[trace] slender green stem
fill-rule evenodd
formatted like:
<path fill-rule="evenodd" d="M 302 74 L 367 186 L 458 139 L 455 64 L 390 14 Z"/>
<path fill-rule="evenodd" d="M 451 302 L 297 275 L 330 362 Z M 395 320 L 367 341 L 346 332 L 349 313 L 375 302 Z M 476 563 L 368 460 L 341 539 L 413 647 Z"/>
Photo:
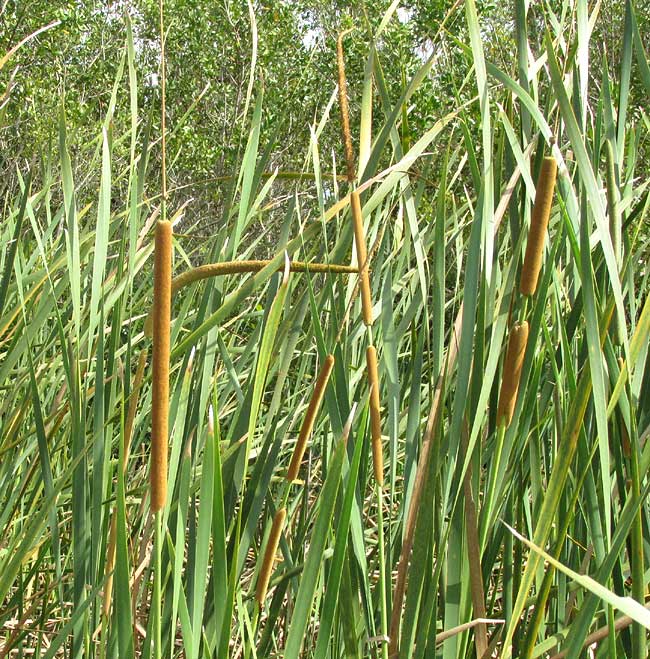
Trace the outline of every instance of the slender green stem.
<path fill-rule="evenodd" d="M 289 496 L 291 489 L 291 483 L 287 483 L 285 487 L 282 495 L 280 508 L 286 508 L 288 502 Z"/>
<path fill-rule="evenodd" d="M 154 643 L 154 659 L 161 659 L 162 655 L 161 624 L 161 583 L 162 561 L 161 557 L 162 553 L 162 511 L 156 511 L 154 521 L 155 534 L 154 543 L 154 586 L 152 602 L 153 612 L 154 617 L 153 621 Z"/>
<path fill-rule="evenodd" d="M 616 637 L 615 620 L 614 611 L 611 603 L 607 608 L 608 634 L 608 646 L 607 651 L 609 659 L 617 659 L 616 644 Z"/>
<path fill-rule="evenodd" d="M 529 296 L 524 295 L 522 298 L 522 302 L 519 313 L 519 321 L 522 322 L 525 320 L 528 312 L 529 300 L 530 300 Z"/>
<path fill-rule="evenodd" d="M 251 641 L 249 644 L 245 644 L 244 659 L 249 659 L 252 647 L 256 645 L 257 641 L 257 628 L 259 623 L 259 619 L 261 608 L 259 604 L 254 600 L 254 607 L 253 614 L 251 622 Z"/>
<path fill-rule="evenodd" d="M 383 502 L 382 489 L 380 485 L 376 484 L 377 503 L 378 513 L 378 541 L 379 563 L 380 603 L 381 625 L 381 645 L 382 659 L 388 659 L 388 622 L 387 609 L 386 586 L 386 573 L 385 556 L 384 535 Z"/>

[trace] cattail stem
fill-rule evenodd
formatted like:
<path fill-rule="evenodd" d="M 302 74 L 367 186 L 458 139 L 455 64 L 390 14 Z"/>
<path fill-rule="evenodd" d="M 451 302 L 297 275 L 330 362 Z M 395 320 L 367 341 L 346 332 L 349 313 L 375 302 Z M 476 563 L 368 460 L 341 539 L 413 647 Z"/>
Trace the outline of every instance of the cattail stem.
<path fill-rule="evenodd" d="M 510 424 L 513 416 L 517 398 L 519 383 L 527 342 L 529 330 L 528 322 L 524 321 L 513 326 L 508 344 L 504 366 L 500 393 L 497 411 L 497 426 L 502 425 L 507 429 Z"/>
<path fill-rule="evenodd" d="M 524 295 L 533 295 L 536 289 L 541 266 L 545 240 L 552 203 L 557 171 L 557 163 L 553 157 L 544 157 L 536 188 L 536 194 L 531 219 L 524 262 L 522 267 L 520 283 L 520 292 Z"/>
<path fill-rule="evenodd" d="M 173 278 L 171 284 L 171 292 L 172 296 L 187 285 L 212 277 L 234 274 L 258 272 L 270 264 L 271 260 L 242 260 L 215 263 L 198 266 L 182 273 Z M 352 274 L 360 272 L 356 266 L 322 263 L 310 263 L 299 261 L 291 261 L 289 266 L 290 272 L 304 272 L 310 274 Z M 144 328 L 145 336 L 151 337 L 153 326 L 152 309 L 146 318 Z M 278 271 L 284 271 L 285 263 L 278 267 Z"/>
<path fill-rule="evenodd" d="M 381 653 L 382 659 L 388 659 L 389 642 L 388 631 L 387 595 L 386 590 L 386 564 L 385 547 L 384 530 L 383 499 L 381 483 L 377 482 L 376 492 L 377 496 L 378 516 L 378 541 L 379 563 L 379 581 L 381 628 Z"/>
<path fill-rule="evenodd" d="M 162 655 L 161 628 L 162 630 L 161 617 L 162 581 L 161 577 L 162 571 L 162 513 L 159 509 L 154 515 L 155 534 L 154 539 L 154 584 L 151 604 L 154 616 L 153 625 L 154 659 L 161 659 Z"/>
<path fill-rule="evenodd" d="M 381 435 L 381 424 L 378 369 L 377 362 L 377 355 L 375 347 L 371 345 L 367 349 L 366 354 L 368 378 L 370 389 L 370 406 L 372 447 L 374 474 L 379 487 L 383 486 L 383 455 Z"/>
<path fill-rule="evenodd" d="M 154 513 L 160 511 L 166 503 L 167 474 L 168 428 L 170 339 L 171 290 L 172 227 L 170 222 L 157 222 L 155 238 L 154 288 L 153 313 L 153 363 L 152 386 L 152 436 L 150 476 L 151 492 L 151 509 Z"/>
<path fill-rule="evenodd" d="M 261 569 L 259 574 L 255 596 L 256 602 L 262 607 L 266 597 L 269 583 L 273 570 L 275 558 L 286 516 L 286 508 L 283 507 L 278 510 L 274 517 L 270 534 L 268 539 Z"/>
<path fill-rule="evenodd" d="M 365 237 L 360 199 L 359 193 L 356 190 L 351 193 L 351 208 L 355 241 L 359 271 L 362 305 L 362 309 L 364 322 L 367 326 L 371 326 L 373 322 L 372 301 L 370 283 L 368 258 Z"/>
<path fill-rule="evenodd" d="M 296 480 L 309 438 L 311 435 L 313 428 L 334 364 L 335 360 L 333 355 L 329 354 L 324 361 L 319 373 L 301 428 L 293 453 L 289 468 L 287 474 L 287 481 L 291 483 Z"/>
<path fill-rule="evenodd" d="M 349 117 L 349 108 L 347 94 L 347 86 L 343 48 L 343 37 L 349 32 L 347 31 L 340 34 L 337 40 L 337 57 L 338 83 L 339 103 L 341 115 L 341 121 L 348 182 L 354 181 L 355 175 L 354 155 L 353 151 Z"/>

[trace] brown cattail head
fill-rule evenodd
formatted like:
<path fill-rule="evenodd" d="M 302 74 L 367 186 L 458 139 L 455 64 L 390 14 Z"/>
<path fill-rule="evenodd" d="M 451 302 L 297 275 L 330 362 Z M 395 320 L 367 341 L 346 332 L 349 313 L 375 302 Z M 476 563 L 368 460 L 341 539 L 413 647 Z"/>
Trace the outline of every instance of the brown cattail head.
<path fill-rule="evenodd" d="M 557 171 L 557 163 L 553 157 L 544 157 L 536 188 L 535 202 L 533 208 L 524 261 L 521 272 L 520 291 L 523 295 L 533 295 L 536 289 L 539 274 L 541 267 L 544 245 L 552 203 Z"/>
<path fill-rule="evenodd" d="M 379 384 L 377 360 L 377 354 L 374 346 L 368 346 L 366 353 L 368 378 L 370 389 L 370 404 L 373 462 L 375 479 L 380 487 L 383 485 L 383 454 L 381 434 L 380 400 L 379 393 Z"/>
<path fill-rule="evenodd" d="M 349 114 L 349 108 L 347 94 L 347 84 L 345 72 L 345 68 L 343 48 L 343 38 L 347 32 L 342 32 L 337 39 L 337 57 L 338 79 L 339 105 L 340 105 L 342 132 L 347 172 L 347 178 L 348 182 L 352 182 L 355 177 L 355 173 L 354 156 L 351 137 Z"/>
<path fill-rule="evenodd" d="M 521 371 L 526 348 L 529 330 L 528 322 L 516 323 L 512 328 L 508 344 L 502 377 L 502 381 L 497 411 L 497 425 L 504 424 L 506 429 L 510 424 L 513 416 L 516 403 Z"/>
<path fill-rule="evenodd" d="M 166 502 L 167 478 L 169 383 L 170 340 L 172 251 L 172 223 L 159 221 L 156 226 L 155 241 L 153 318 L 153 354 L 152 391 L 152 439 L 150 472 L 151 494 L 151 510 L 157 512 L 163 508 Z"/>
<path fill-rule="evenodd" d="M 271 530 L 265 551 L 262 564 L 257 583 L 255 598 L 260 607 L 263 605 L 272 573 L 276 554 L 284 524 L 286 516 L 286 508 L 281 508 L 276 513 L 274 517 Z"/>
<path fill-rule="evenodd" d="M 363 318 L 366 325 L 370 327 L 373 323 L 372 303 L 369 274 L 368 260 L 363 223 L 362 212 L 359 194 L 356 190 L 351 192 L 351 205 L 353 225 L 359 271 Z"/>
<path fill-rule="evenodd" d="M 293 453 L 287 474 L 287 481 L 292 482 L 297 478 L 299 470 L 306 448 L 308 440 L 311 435 L 317 414 L 323 398 L 327 384 L 335 362 L 334 356 L 330 354 L 325 359 L 318 375 L 308 408 L 307 409 Z"/>

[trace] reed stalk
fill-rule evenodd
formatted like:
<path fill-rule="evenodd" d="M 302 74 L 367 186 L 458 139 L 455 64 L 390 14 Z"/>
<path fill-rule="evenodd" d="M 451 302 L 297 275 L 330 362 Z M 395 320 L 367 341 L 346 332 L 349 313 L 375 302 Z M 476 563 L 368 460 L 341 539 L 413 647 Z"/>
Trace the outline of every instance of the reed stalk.
<path fill-rule="evenodd" d="M 370 406 L 372 447 L 374 472 L 375 478 L 379 486 L 383 486 L 383 455 L 381 433 L 380 399 L 379 394 L 379 382 L 377 360 L 377 355 L 375 347 L 371 345 L 367 347 L 366 354 L 367 368 L 370 391 Z"/>
<path fill-rule="evenodd" d="M 162 653 L 162 635 L 161 612 L 162 586 L 162 510 L 157 510 L 154 514 L 154 560 L 153 573 L 154 579 L 152 600 L 153 626 L 153 632 L 154 654 L 155 659 L 161 659 Z"/>
<path fill-rule="evenodd" d="M 164 0 L 159 0 L 159 11 L 161 82 L 161 167 L 162 188 L 161 220 L 156 223 L 153 304 L 153 351 L 152 396 L 152 443 L 150 473 L 151 495 L 151 509 L 154 515 L 154 563 L 153 572 L 154 580 L 151 604 L 153 619 L 153 659 L 161 659 L 162 655 L 162 557 L 163 525 L 162 514 L 166 501 L 167 485 L 169 386 L 172 259 L 172 225 L 167 220 L 166 121 L 166 75 L 164 9 Z"/>
<path fill-rule="evenodd" d="M 156 227 L 155 243 L 153 322 L 153 363 L 152 386 L 152 433 L 150 481 L 151 491 L 151 509 L 155 514 L 165 506 L 167 491 L 168 414 L 169 400 L 170 325 L 171 311 L 171 287 L 172 227 L 170 222 L 159 221 Z"/>
<path fill-rule="evenodd" d="M 378 517 L 377 521 L 378 529 L 379 580 L 380 591 L 379 595 L 380 599 L 380 612 L 381 632 L 382 636 L 381 643 L 381 651 L 382 659 L 388 659 L 389 654 L 388 618 L 386 576 L 386 559 L 385 546 L 384 523 L 382 486 L 378 480 L 376 486 L 376 490 Z M 383 480 L 383 469 L 382 471 L 382 482 Z"/>

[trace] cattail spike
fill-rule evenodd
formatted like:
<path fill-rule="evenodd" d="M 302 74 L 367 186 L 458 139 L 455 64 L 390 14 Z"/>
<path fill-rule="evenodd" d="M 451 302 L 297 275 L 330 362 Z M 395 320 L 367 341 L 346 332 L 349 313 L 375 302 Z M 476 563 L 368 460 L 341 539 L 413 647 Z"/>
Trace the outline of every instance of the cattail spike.
<path fill-rule="evenodd" d="M 187 285 L 213 277 L 225 275 L 258 272 L 270 264 L 271 260 L 242 260 L 213 263 L 195 267 L 180 274 L 172 279 L 172 297 Z M 312 274 L 322 273 L 331 274 L 357 274 L 359 269 L 355 266 L 325 263 L 310 263 L 299 261 L 290 261 L 289 267 L 291 272 L 298 272 Z M 150 311 L 144 322 L 144 335 L 151 338 L 153 328 L 152 309 Z M 286 263 L 279 267 L 277 271 L 282 271 L 286 267 Z"/>
<path fill-rule="evenodd" d="M 152 437 L 150 474 L 151 494 L 151 510 L 158 513 L 164 506 L 166 501 L 167 487 L 168 416 L 169 398 L 170 325 L 171 315 L 171 290 L 172 228 L 171 223 L 160 221 L 156 225 L 155 242 L 153 320 L 153 362 L 152 385 Z"/>
<path fill-rule="evenodd" d="M 368 346 L 366 353 L 368 378 L 370 389 L 370 402 L 371 428 L 373 463 L 375 479 L 380 487 L 383 485 L 383 454 L 381 434 L 380 400 L 379 391 L 379 382 L 376 350 L 374 346 Z"/>
<path fill-rule="evenodd" d="M 529 330 L 528 322 L 524 321 L 513 326 L 509 339 L 503 371 L 501 387 L 497 411 L 497 425 L 504 424 L 506 429 L 510 424 L 513 416 L 516 403 L 520 378 L 527 342 Z"/>
<path fill-rule="evenodd" d="M 521 272 L 520 291 L 523 295 L 533 295 L 535 292 L 541 267 L 544 245 L 552 204 L 557 171 L 557 163 L 553 157 L 544 157 L 536 188 L 535 202 L 533 208 L 524 261 Z"/>
<path fill-rule="evenodd" d="M 325 359 L 319 373 L 301 428 L 293 453 L 289 468 L 287 474 L 287 481 L 292 482 L 296 480 L 309 438 L 312 432 L 316 417 L 318 413 L 335 360 L 333 355 L 329 354 Z"/>
<path fill-rule="evenodd" d="M 341 116 L 342 131 L 347 172 L 347 178 L 348 182 L 354 181 L 355 175 L 355 168 L 349 117 L 349 108 L 347 94 L 347 84 L 345 72 L 345 68 L 343 48 L 343 38 L 347 31 L 340 34 L 337 40 L 337 55 L 338 85 L 339 101 Z"/>
<path fill-rule="evenodd" d="M 353 225 L 359 272 L 362 304 L 362 310 L 364 322 L 367 326 L 371 326 L 373 322 L 372 303 L 369 274 L 369 270 L 367 260 L 367 252 L 360 199 L 359 194 L 356 190 L 351 193 L 351 205 Z"/>
<path fill-rule="evenodd" d="M 259 575 L 256 588 L 255 599 L 261 608 L 266 597 L 268 587 L 273 570 L 274 562 L 286 516 L 286 508 L 281 508 L 276 513 L 274 517 L 271 530 L 265 551 L 262 566 Z"/>

